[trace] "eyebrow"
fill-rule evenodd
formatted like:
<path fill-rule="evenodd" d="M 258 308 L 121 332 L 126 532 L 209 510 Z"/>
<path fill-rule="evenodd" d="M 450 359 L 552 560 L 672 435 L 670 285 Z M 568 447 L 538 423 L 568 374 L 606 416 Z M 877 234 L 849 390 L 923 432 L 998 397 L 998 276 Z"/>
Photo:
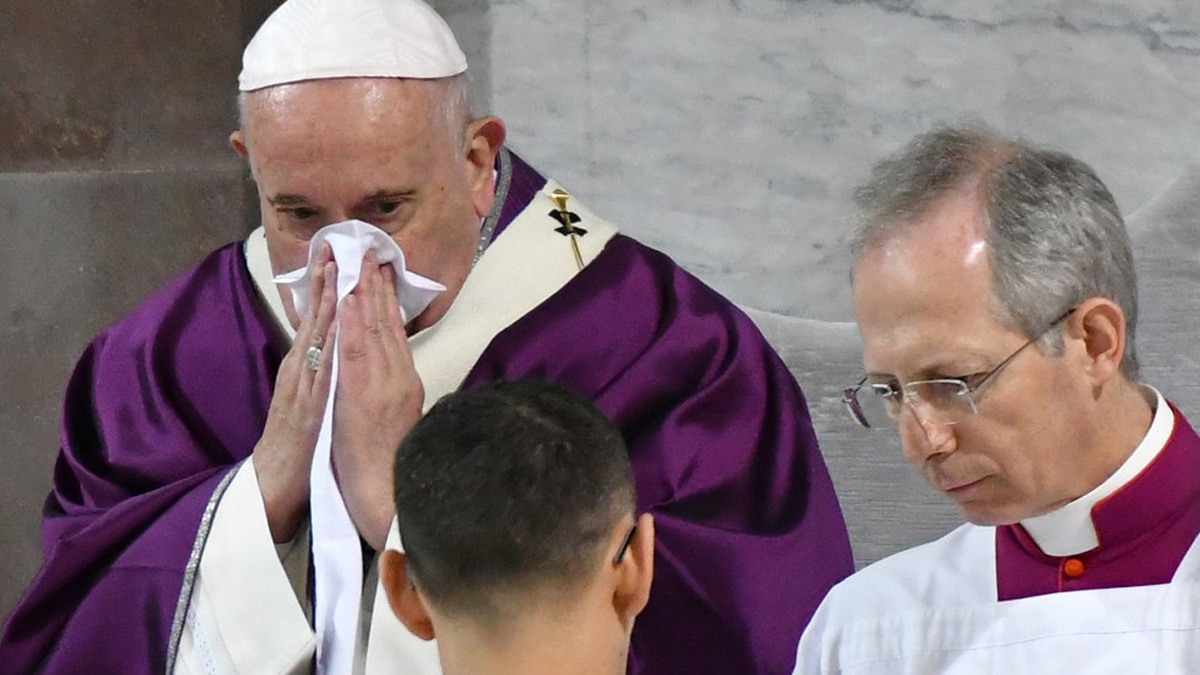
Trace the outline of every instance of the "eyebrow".
<path fill-rule="evenodd" d="M 294 194 L 281 194 L 266 198 L 268 202 L 275 206 L 291 206 L 303 204 L 308 204 L 309 200 L 305 196 Z"/>
<path fill-rule="evenodd" d="M 367 195 L 362 201 L 369 202 L 400 200 L 408 199 L 416 195 L 417 189 L 401 188 L 399 189 L 381 189 Z M 302 195 L 285 193 L 266 198 L 268 202 L 275 206 L 291 206 L 309 204 L 310 200 Z"/>
<path fill-rule="evenodd" d="M 417 190 L 409 188 L 402 188 L 398 189 L 388 189 L 378 190 L 366 196 L 363 201 L 375 202 L 382 201 L 395 201 L 409 199 L 416 195 Z"/>
<path fill-rule="evenodd" d="M 973 374 L 964 371 L 974 371 L 975 367 L 964 367 L 963 362 L 971 358 L 986 358 L 978 354 L 965 355 L 957 362 L 952 359 L 938 359 L 924 365 L 917 371 L 918 375 L 917 379 L 939 379 L 947 377 L 960 377 Z M 895 380 L 900 379 L 894 374 L 875 371 L 866 371 L 866 375 L 869 380 Z M 986 359 L 984 369 L 987 370 Z"/>
<path fill-rule="evenodd" d="M 985 370 L 990 369 L 991 357 L 986 354 L 972 350 L 968 350 L 963 353 L 952 357 L 939 357 L 924 365 L 920 372 L 928 376 L 945 376 L 952 373 L 957 376 L 974 374 L 966 371 L 974 371 L 981 367 Z"/>

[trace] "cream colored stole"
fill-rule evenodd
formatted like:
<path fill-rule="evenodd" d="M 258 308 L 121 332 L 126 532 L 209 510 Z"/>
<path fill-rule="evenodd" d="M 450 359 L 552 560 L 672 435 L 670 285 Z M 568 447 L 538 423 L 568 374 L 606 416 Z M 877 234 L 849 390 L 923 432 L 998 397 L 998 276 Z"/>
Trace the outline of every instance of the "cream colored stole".
<path fill-rule="evenodd" d="M 571 280 L 579 270 L 568 238 L 556 230 L 562 224 L 548 213 L 557 207 L 550 194 L 561 186 L 550 180 L 492 243 L 469 274 L 453 305 L 437 323 L 409 339 L 416 370 L 424 386 L 426 411 L 443 396 L 456 390 L 495 336 L 552 296 Z M 393 615 L 381 588 L 377 586 L 366 652 L 365 673 L 405 673 L 409 675 L 440 675 L 435 646 L 413 637 Z M 247 264 L 253 281 L 279 326 L 293 339 L 296 333 L 288 321 L 272 275 L 263 229 L 258 227 L 248 238 L 245 247 Z M 588 232 L 577 241 L 585 265 L 597 257 L 618 230 L 572 198 L 567 207 L 581 219 L 575 224 Z M 387 547 L 403 550 L 394 520 Z"/>

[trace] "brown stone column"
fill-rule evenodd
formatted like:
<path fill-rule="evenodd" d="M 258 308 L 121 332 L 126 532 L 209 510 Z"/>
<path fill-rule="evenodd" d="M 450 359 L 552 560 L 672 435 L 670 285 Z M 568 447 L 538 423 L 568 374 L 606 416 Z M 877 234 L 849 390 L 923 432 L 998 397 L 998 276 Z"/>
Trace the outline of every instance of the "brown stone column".
<path fill-rule="evenodd" d="M 278 0 L 174 0 L 170 2 L 136 2 L 132 0 L 6 0 L 0 4 L 0 468 L 0 617 L 6 617 L 41 563 L 39 520 L 57 452 L 61 397 L 74 362 L 94 333 L 122 316 L 155 289 L 220 244 L 243 237 L 258 215 L 247 173 L 225 141 L 235 125 L 236 80 L 243 45 Z"/>

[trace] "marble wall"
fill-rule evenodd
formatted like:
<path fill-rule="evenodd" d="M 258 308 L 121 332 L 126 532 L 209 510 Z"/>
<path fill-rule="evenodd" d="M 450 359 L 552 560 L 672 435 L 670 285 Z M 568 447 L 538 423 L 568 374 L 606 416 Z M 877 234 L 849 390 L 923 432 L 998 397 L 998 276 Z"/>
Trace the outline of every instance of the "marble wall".
<path fill-rule="evenodd" d="M 491 3 L 445 0 L 441 3 L 490 27 L 485 40 L 462 39 L 470 60 L 488 68 L 473 91 L 509 124 L 511 146 L 627 232 L 660 249 L 741 304 L 799 317 L 840 321 L 852 318 L 847 277 L 850 261 L 842 240 L 853 213 L 851 195 L 873 163 L 939 122 L 983 121 L 1008 134 L 1059 147 L 1092 163 L 1129 214 L 1160 193 L 1200 155 L 1200 4 L 1192 0 L 662 0 L 635 3 L 610 0 L 495 0 Z M 842 436 L 846 430 L 820 415 L 841 414 L 832 383 L 815 378 L 799 370 L 849 526 L 859 566 L 938 535 L 961 520 L 953 508 L 926 488 L 887 441 L 866 448 Z M 473 26 L 451 14 L 451 26 Z"/>
<path fill-rule="evenodd" d="M 636 3 L 612 0 L 497 0 L 490 5 L 490 96 L 492 109 L 508 121 L 512 146 L 626 231 L 669 253 L 690 270 L 739 302 L 779 312 L 821 319 L 848 319 L 847 256 L 839 241 L 851 212 L 850 194 L 873 162 L 940 120 L 980 120 L 1005 132 L 1061 147 L 1093 164 L 1128 213 L 1142 205 L 1200 153 L 1200 3 L 1188 0 L 666 0 Z"/>

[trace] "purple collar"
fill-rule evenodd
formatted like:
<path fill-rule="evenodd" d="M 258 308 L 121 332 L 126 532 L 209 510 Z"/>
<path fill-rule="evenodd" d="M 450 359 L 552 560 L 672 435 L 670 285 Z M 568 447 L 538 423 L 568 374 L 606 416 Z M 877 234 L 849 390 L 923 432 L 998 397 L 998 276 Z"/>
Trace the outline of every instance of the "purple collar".
<path fill-rule="evenodd" d="M 1172 405 L 1176 423 L 1164 450 L 1137 477 L 1092 508 L 1092 518 L 1100 543 L 1095 549 L 1073 556 L 1058 557 L 1044 553 L 1020 524 L 996 527 L 997 587 L 1000 601 L 1063 591 L 1169 583 L 1183 557 L 1200 533 L 1200 439 L 1179 411 Z"/>
<path fill-rule="evenodd" d="M 489 242 L 495 240 L 506 228 L 532 201 L 537 193 L 548 181 L 515 153 L 503 147 L 498 154 L 496 168 L 498 177 L 496 186 L 495 203 L 502 205 Z"/>

